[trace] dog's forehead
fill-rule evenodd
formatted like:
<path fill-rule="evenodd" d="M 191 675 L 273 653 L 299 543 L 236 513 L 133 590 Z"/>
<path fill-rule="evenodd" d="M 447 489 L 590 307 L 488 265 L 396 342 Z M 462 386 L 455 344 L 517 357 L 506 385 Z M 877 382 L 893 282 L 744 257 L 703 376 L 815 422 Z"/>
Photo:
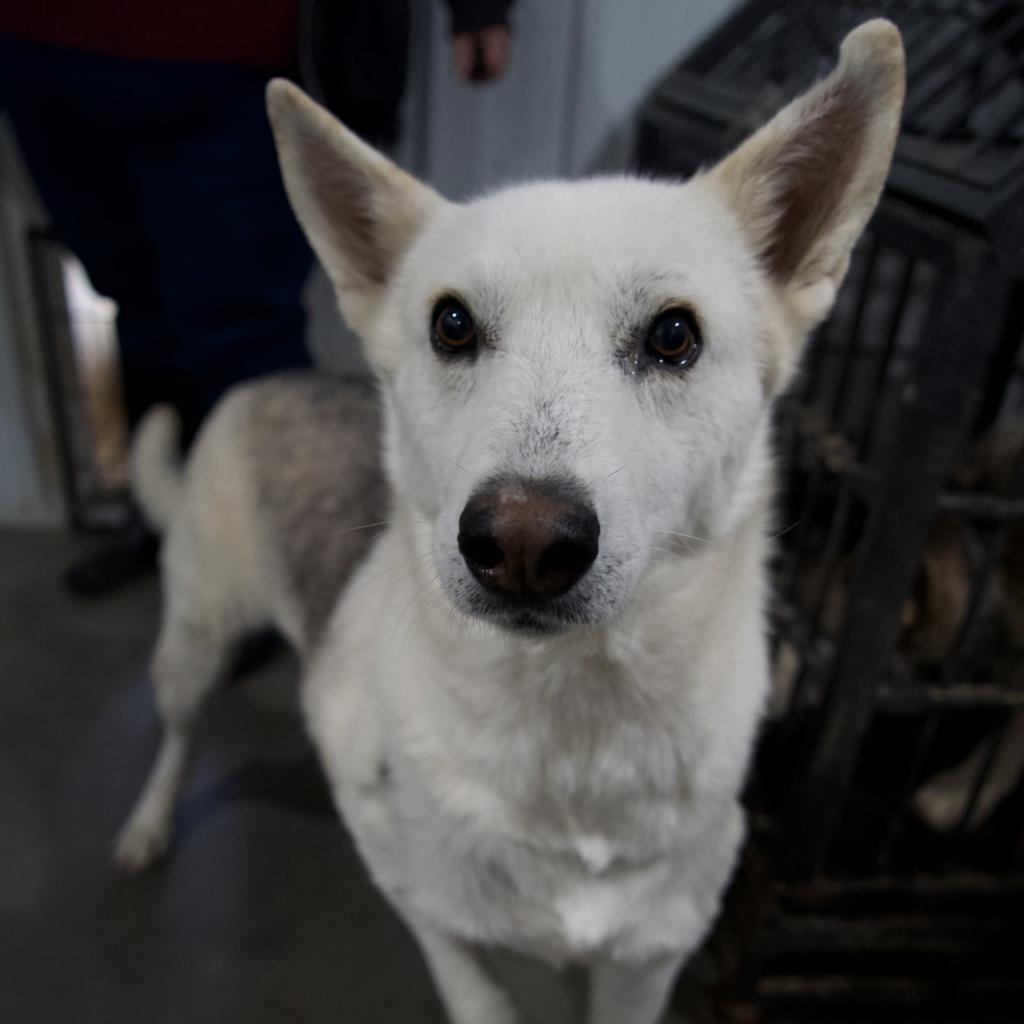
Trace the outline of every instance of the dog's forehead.
<path fill-rule="evenodd" d="M 699 289 L 728 273 L 737 256 L 732 221 L 710 191 L 698 183 L 676 184 L 624 177 L 573 182 L 545 182 L 512 187 L 450 209 L 421 252 L 432 288 L 502 287 L 558 290 L 570 287 L 600 295 L 644 282 L 664 282 L 665 286 Z"/>

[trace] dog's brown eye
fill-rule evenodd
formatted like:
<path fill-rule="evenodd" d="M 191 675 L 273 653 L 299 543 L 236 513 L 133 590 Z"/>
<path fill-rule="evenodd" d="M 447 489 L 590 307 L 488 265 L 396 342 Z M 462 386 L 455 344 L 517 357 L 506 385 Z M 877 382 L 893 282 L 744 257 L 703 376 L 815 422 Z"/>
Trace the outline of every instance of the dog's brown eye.
<path fill-rule="evenodd" d="M 694 316 L 688 309 L 676 308 L 662 313 L 653 323 L 646 339 L 645 346 L 649 355 L 657 361 L 679 367 L 691 365 L 699 356 L 701 348 L 701 341 Z"/>
<path fill-rule="evenodd" d="M 463 352 L 474 348 L 477 338 L 477 330 L 470 313 L 462 304 L 452 299 L 442 299 L 435 308 L 433 322 L 433 340 L 436 347 L 445 352 Z"/>

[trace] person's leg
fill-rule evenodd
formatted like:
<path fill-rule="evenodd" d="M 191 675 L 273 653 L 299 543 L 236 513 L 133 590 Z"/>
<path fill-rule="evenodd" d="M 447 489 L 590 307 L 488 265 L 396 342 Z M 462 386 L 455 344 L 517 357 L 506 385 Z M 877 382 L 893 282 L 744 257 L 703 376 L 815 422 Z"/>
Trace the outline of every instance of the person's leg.
<path fill-rule="evenodd" d="M 253 71 L 195 65 L 125 61 L 9 42 L 0 44 L 0 103 L 10 112 L 32 173 L 59 233 L 81 259 L 95 287 L 119 303 L 118 329 L 126 403 L 132 424 L 156 401 L 171 401 L 183 416 L 186 444 L 211 406 L 232 383 L 279 369 L 308 365 L 300 294 L 311 262 L 311 254 L 287 204 L 263 106 L 264 77 Z M 155 543 L 143 529 L 134 529 L 125 550 L 109 550 L 69 575 L 69 584 L 79 592 L 98 593 L 152 566 Z"/>
<path fill-rule="evenodd" d="M 124 110 L 119 98 L 132 92 L 121 79 L 125 63 L 46 46 L 8 41 L 0 42 L 0 105 L 9 115 L 28 168 L 58 236 L 81 261 L 95 290 L 118 302 L 117 326 L 123 388 L 129 424 L 133 425 L 150 405 L 166 400 L 180 406 L 184 400 L 175 365 L 175 343 L 163 313 L 156 255 L 142 224 L 140 200 L 128 157 L 133 132 L 124 126 Z M 157 539 L 135 512 L 120 536 L 103 544 L 65 574 L 69 588 L 80 594 L 98 594 L 151 571 L 155 567 Z"/>
<path fill-rule="evenodd" d="M 176 346 L 161 305 L 161 292 L 156 253 L 143 225 L 140 198 L 129 159 L 133 136 L 130 120 L 118 98 L 133 91 L 124 77 L 133 65 L 52 47 L 8 41 L 0 43 L 0 106 L 7 110 L 32 177 L 58 235 L 82 263 L 95 290 L 118 302 L 117 324 L 124 392 L 130 425 L 155 401 L 181 402 L 176 371 Z"/>
<path fill-rule="evenodd" d="M 182 88 L 183 102 L 196 108 L 194 121 L 179 121 L 174 147 L 153 147 L 141 153 L 136 175 L 142 192 L 144 221 L 157 249 L 162 304 L 178 341 L 176 370 L 184 383 L 186 432 L 191 432 L 223 393 L 237 382 L 279 370 L 309 366 L 301 295 L 313 258 L 286 199 L 264 106 L 265 76 L 245 69 L 199 68 Z"/>
<path fill-rule="evenodd" d="M 0 104 L 9 111 L 33 176 L 60 235 L 82 261 L 95 288 L 119 303 L 118 327 L 126 396 L 132 422 L 155 401 L 172 401 L 186 420 L 188 434 L 225 390 L 238 381 L 281 369 L 309 366 L 301 294 L 313 257 L 287 202 L 264 107 L 265 74 L 250 69 L 194 64 L 118 60 L 42 46 L 4 41 L 0 43 Z"/>

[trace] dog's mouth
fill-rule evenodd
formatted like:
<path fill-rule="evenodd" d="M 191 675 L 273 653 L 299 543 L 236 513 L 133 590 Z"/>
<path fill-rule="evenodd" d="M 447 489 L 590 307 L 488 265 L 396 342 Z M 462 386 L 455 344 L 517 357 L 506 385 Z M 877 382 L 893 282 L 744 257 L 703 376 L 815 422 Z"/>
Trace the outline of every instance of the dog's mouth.
<path fill-rule="evenodd" d="M 497 626 L 510 632 L 528 635 L 550 635 L 562 632 L 574 627 L 593 624 L 596 620 L 588 611 L 588 604 L 585 600 L 563 597 L 558 599 L 522 600 L 504 599 L 479 591 L 470 596 L 468 600 L 459 603 L 467 614 Z"/>

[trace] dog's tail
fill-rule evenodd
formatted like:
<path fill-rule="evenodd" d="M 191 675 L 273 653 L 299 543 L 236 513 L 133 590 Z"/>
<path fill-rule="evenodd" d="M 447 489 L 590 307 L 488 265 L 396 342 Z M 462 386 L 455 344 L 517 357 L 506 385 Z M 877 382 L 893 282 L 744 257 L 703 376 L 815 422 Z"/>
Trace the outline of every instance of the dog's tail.
<path fill-rule="evenodd" d="M 169 404 L 160 404 L 149 410 L 136 427 L 129 451 L 128 464 L 129 478 L 133 494 L 149 523 L 161 533 L 166 531 L 180 502 L 183 486 L 183 470 L 180 452 L 181 421 L 177 411 Z"/>

